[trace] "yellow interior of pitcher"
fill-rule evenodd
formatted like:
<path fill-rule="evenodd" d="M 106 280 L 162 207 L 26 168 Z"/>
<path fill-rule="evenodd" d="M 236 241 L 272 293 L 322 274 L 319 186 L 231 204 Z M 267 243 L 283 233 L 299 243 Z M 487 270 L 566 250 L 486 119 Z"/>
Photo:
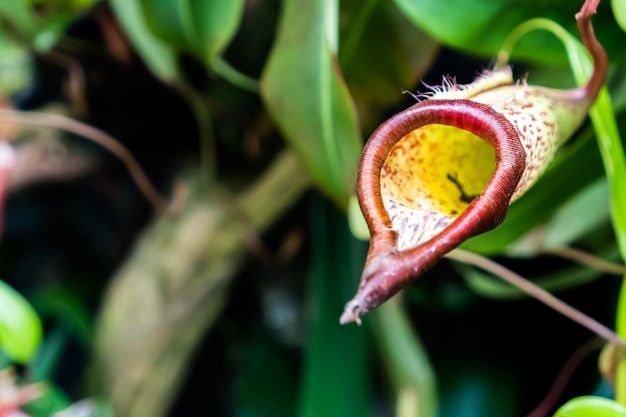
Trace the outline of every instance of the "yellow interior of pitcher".
<path fill-rule="evenodd" d="M 386 160 L 381 173 L 381 187 L 383 198 L 388 197 L 409 208 L 435 211 L 453 217 L 460 215 L 474 198 L 480 195 L 495 170 L 494 148 L 485 141 L 470 132 L 451 126 L 436 124 L 429 124 L 413 131 L 400 140 L 391 151 Z"/>

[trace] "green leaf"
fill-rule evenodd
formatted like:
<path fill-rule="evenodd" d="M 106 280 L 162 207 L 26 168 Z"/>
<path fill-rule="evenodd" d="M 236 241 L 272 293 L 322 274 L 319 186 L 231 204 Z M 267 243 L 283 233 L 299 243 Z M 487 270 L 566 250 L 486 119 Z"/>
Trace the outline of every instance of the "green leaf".
<path fill-rule="evenodd" d="M 397 8 L 393 2 L 377 0 L 351 0 L 340 2 L 342 21 L 340 37 L 339 59 L 347 84 L 356 103 L 363 128 L 367 131 L 373 130 L 381 119 L 383 112 L 388 112 L 389 106 L 396 105 L 401 98 L 402 90 L 412 89 L 431 66 L 439 48 L 437 42 L 410 22 Z"/>
<path fill-rule="evenodd" d="M 238 29 L 244 9 L 244 0 L 140 0 L 149 28 L 155 35 L 178 51 L 185 51 L 193 55 L 205 63 L 210 64 L 222 53 Z"/>
<path fill-rule="evenodd" d="M 169 82 L 176 80 L 179 76 L 177 60 L 175 53 L 168 45 L 153 35 L 149 28 L 139 0 L 110 0 L 110 4 L 117 19 L 136 49 L 138 53 L 152 72 L 157 76 L 162 79 Z"/>
<path fill-rule="evenodd" d="M 555 417 L 626 417 L 626 408 L 620 404 L 612 400 L 606 398 L 594 396 L 583 396 L 572 399 L 558 409 L 554 416 Z"/>
<path fill-rule="evenodd" d="M 46 417 L 56 415 L 55 413 L 61 412 L 71 405 L 71 399 L 60 388 L 50 383 L 45 382 L 39 385 L 42 391 L 42 396 L 28 403 L 25 408 L 28 413 L 34 417 Z"/>
<path fill-rule="evenodd" d="M 180 50 L 191 51 L 195 34 L 195 31 L 192 11 L 189 4 L 189 0 L 139 0 L 142 7 L 142 12 L 151 31 L 158 37 L 176 50 Z"/>
<path fill-rule="evenodd" d="M 595 230 L 602 224 L 607 223 L 610 217 L 608 185 L 605 178 L 601 178 L 579 192 L 576 196 L 565 203 L 546 224 L 543 237 L 545 247 L 561 247 L 569 245 L 588 233 Z"/>
<path fill-rule="evenodd" d="M 396 415 L 407 416 L 434 417 L 438 415 L 437 391 L 434 371 L 429 361 L 424 345 L 412 327 L 411 322 L 406 312 L 401 305 L 401 299 L 393 298 L 378 308 L 372 315 L 374 332 L 386 370 L 399 398 Z M 416 399 L 413 401 L 401 401 L 406 397 Z"/>
<path fill-rule="evenodd" d="M 603 88 L 590 111 L 590 116 L 595 130 L 600 151 L 604 164 L 611 196 L 611 211 L 614 228 L 619 248 L 622 255 L 622 259 L 626 259 L 626 195 L 623 191 L 626 187 L 626 160 L 610 97 L 606 88 Z"/>
<path fill-rule="evenodd" d="M 0 283 L 0 347 L 14 360 L 21 363 L 29 362 L 35 354 L 40 344 L 42 337 L 42 326 L 39 318 L 34 310 L 25 298 L 1 280 Z"/>
<path fill-rule="evenodd" d="M 285 0 L 277 39 L 262 77 L 261 91 L 269 112 L 283 133 L 285 138 L 304 161 L 313 178 L 323 190 L 344 208 L 355 185 L 356 169 L 361 149 L 361 142 L 354 105 L 344 82 L 334 53 L 336 47 L 332 15 L 336 12 L 336 2 L 329 0 Z"/>
<path fill-rule="evenodd" d="M 197 29 L 193 40 L 195 52 L 200 59 L 209 64 L 213 62 L 215 58 L 221 55 L 238 29 L 244 9 L 244 0 L 190 0 L 190 4 L 193 20 Z"/>
<path fill-rule="evenodd" d="M 624 32 L 626 29 L 626 0 L 611 0 L 611 4 L 613 11 L 614 16 L 617 22 Z"/>
<path fill-rule="evenodd" d="M 460 360 L 458 353 L 454 356 L 440 356 L 437 364 L 440 392 L 440 417 L 516 417 L 520 415 L 520 385 L 511 368 L 492 356 L 484 358 L 473 355 L 471 360 Z"/>
<path fill-rule="evenodd" d="M 93 322 L 92 317 L 80 296 L 70 288 L 58 286 L 39 289 L 31 292 L 29 297 L 33 305 L 44 320 L 52 319 L 63 326 L 66 329 L 82 344 L 85 349 L 89 349 L 93 338 Z"/>
<path fill-rule="evenodd" d="M 22 90 L 28 87 L 32 83 L 33 69 L 33 58 L 23 46 L 4 37 L 0 34 L 0 95 L 5 97 Z"/>
<path fill-rule="evenodd" d="M 547 3 L 540 0 L 516 2 L 514 7 L 508 2 L 496 2 L 488 0 L 467 1 L 463 0 L 395 0 L 401 10 L 418 26 L 422 28 L 436 39 L 448 45 L 471 53 L 486 56 L 494 56 L 500 48 L 503 41 L 517 25 L 531 18 L 542 17 L 551 19 L 563 25 L 572 33 L 577 33 L 574 16 L 580 6 L 579 2 L 564 1 Z M 556 63 L 565 62 L 565 55 L 561 46 L 550 36 L 544 33 L 534 33 L 518 45 L 514 57 L 537 62 L 551 62 Z M 615 25 L 613 19 L 606 6 L 602 5 L 594 21 L 599 36 L 612 56 L 625 57 L 624 49 L 619 39 L 624 37 L 619 27 Z"/>
<path fill-rule="evenodd" d="M 366 243 L 355 240 L 350 234 L 345 216 L 328 202 L 316 197 L 311 208 L 312 218 L 312 259 L 309 295 L 309 325 L 298 413 L 299 417 L 330 417 L 371 416 L 371 394 L 367 327 L 349 326 L 343 327 L 337 322 L 345 300 L 349 299 L 358 283 L 367 248 Z"/>
<path fill-rule="evenodd" d="M 234 416 L 239 417 L 291 417 L 295 415 L 297 392 L 297 382 L 294 370 L 284 347 L 279 346 L 275 341 L 269 338 L 265 331 L 259 329 L 255 333 L 253 340 L 246 345 L 243 355 L 240 374 L 237 378 L 235 383 Z"/>
<path fill-rule="evenodd" d="M 36 24 L 35 19 L 31 11 L 28 0 L 2 0 L 0 3 L 0 20 L 7 19 L 10 23 L 19 33 L 22 37 L 30 38 L 34 33 L 36 29 Z"/>

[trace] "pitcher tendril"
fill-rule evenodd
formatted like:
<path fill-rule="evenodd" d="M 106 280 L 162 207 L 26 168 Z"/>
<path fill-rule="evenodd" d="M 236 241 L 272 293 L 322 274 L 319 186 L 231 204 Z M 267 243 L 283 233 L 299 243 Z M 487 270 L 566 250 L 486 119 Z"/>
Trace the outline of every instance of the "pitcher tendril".
<path fill-rule="evenodd" d="M 359 203 L 371 235 L 370 247 L 357 294 L 348 302 L 340 319 L 340 323 L 360 322 L 360 316 L 377 307 L 426 272 L 445 255 L 469 238 L 498 226 L 504 219 L 509 205 L 535 183 L 547 167 L 558 149 L 581 125 L 605 80 L 607 68 L 607 56 L 595 36 L 591 21 L 600 0 L 585 1 L 576 17 L 581 39 L 594 60 L 594 71 L 585 86 L 568 90 L 553 89 L 514 81 L 510 68 L 504 67 L 483 73 L 472 85 L 457 85 L 453 78 L 445 78 L 442 87 L 430 87 L 428 93 L 415 95 L 424 100 L 388 119 L 373 133 L 365 146 L 360 160 L 357 190 Z"/>

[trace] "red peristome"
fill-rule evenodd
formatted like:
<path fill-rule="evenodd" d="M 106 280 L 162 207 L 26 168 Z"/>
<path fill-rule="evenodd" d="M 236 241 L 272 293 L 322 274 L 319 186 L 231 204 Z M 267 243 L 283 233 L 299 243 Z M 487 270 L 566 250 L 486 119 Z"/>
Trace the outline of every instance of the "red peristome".
<path fill-rule="evenodd" d="M 486 105 L 467 100 L 428 100 L 419 103 L 387 120 L 371 136 L 364 149 L 360 164 L 357 191 L 361 208 L 372 236 L 368 256 L 357 295 L 346 307 L 340 322 L 359 321 L 358 316 L 367 312 L 384 302 L 431 267 L 448 252 L 470 237 L 494 228 L 503 221 L 511 199 L 524 170 L 526 157 L 515 128 L 507 119 Z M 443 124 L 469 131 L 490 143 L 495 148 L 496 168 L 482 195 L 476 198 L 459 217 L 438 235 L 426 242 L 408 250 L 398 251 L 396 245 L 397 236 L 382 200 L 380 184 L 381 171 L 386 158 L 395 144 L 411 131 L 428 124 Z"/>

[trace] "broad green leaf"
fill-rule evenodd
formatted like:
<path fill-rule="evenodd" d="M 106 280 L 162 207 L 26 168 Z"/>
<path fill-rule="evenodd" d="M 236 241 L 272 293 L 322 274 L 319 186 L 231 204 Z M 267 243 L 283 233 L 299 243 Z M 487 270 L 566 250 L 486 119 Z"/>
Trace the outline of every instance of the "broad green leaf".
<path fill-rule="evenodd" d="M 360 120 L 364 130 L 372 131 L 380 121 L 383 112 L 389 112 L 389 105 L 396 105 L 402 98 L 402 90 L 412 90 L 420 79 L 431 66 L 439 48 L 438 43 L 410 22 L 397 8 L 393 2 L 376 0 L 350 0 L 341 2 L 341 21 L 339 59 L 348 86 L 359 110 Z"/>
<path fill-rule="evenodd" d="M 67 287 L 56 286 L 39 289 L 31 292 L 29 297 L 33 305 L 39 313 L 42 319 L 46 320 L 51 319 L 61 325 L 87 349 L 90 347 L 92 339 L 93 319 L 85 304 L 75 291 Z"/>
<path fill-rule="evenodd" d="M 110 0 L 111 6 L 120 24 L 133 44 L 137 51 L 148 67 L 156 76 L 168 82 L 172 82 L 178 78 L 179 74 L 176 56 L 173 50 L 165 43 L 153 35 L 149 29 L 139 0 Z"/>
<path fill-rule="evenodd" d="M 311 240 L 312 253 L 308 313 L 309 322 L 298 413 L 299 417 L 338 417 L 371 415 L 371 392 L 368 353 L 368 336 L 367 327 L 349 326 L 343 327 L 338 324 L 339 315 L 346 300 L 351 296 L 358 281 L 367 248 L 365 243 L 356 240 L 350 234 L 344 214 L 328 202 L 317 197 L 313 202 L 311 224 L 312 235 Z"/>
<path fill-rule="evenodd" d="M 438 402 L 435 375 L 422 342 L 419 337 L 412 328 L 410 320 L 406 312 L 402 308 L 400 299 L 394 298 L 384 304 L 372 314 L 374 332 L 384 366 L 399 398 L 396 415 L 403 416 L 437 417 Z"/>
<path fill-rule="evenodd" d="M 244 7 L 244 0 L 140 0 L 145 17 L 151 31 L 164 42 L 168 44 L 176 50 L 188 52 L 207 64 L 211 64 L 224 50 L 238 29 Z"/>
<path fill-rule="evenodd" d="M 579 192 L 576 196 L 565 203 L 545 225 L 544 247 L 558 247 L 567 246 L 576 241 L 581 237 L 594 230 L 602 224 L 608 221 L 610 217 L 608 185 L 605 178 L 601 178 Z"/>
<path fill-rule="evenodd" d="M 463 0 L 395 0 L 401 10 L 418 26 L 422 28 L 437 40 L 458 49 L 487 57 L 496 55 L 503 41 L 517 25 L 531 18 L 542 17 L 551 19 L 562 24 L 572 33 L 577 33 L 574 17 L 582 2 L 561 1 L 548 3 L 539 0 L 519 2 L 496 2 L 488 0 L 467 1 Z M 565 62 L 565 56 L 559 43 L 545 33 L 534 33 L 522 42 L 515 50 L 514 57 L 539 62 Z M 623 58 L 625 54 L 620 39 L 624 35 L 614 22 L 607 5 L 602 5 L 594 21 L 599 36 L 611 54 Z"/>
<path fill-rule="evenodd" d="M 626 259 L 626 192 L 626 160 L 610 97 L 606 88 L 603 88 L 590 111 L 590 115 L 596 134 L 598 144 L 605 168 L 611 196 L 611 211 L 615 234 L 622 255 L 622 259 Z"/>
<path fill-rule="evenodd" d="M 297 380 L 296 373 L 284 346 L 279 346 L 277 342 L 268 336 L 268 332 L 264 329 L 258 329 L 254 333 L 254 339 L 246 344 L 242 357 L 242 362 L 234 386 L 235 395 L 234 402 L 234 417 L 291 417 L 295 415 L 297 392 Z"/>
<path fill-rule="evenodd" d="M 193 18 L 196 30 L 194 42 L 195 53 L 203 61 L 210 64 L 222 53 L 238 29 L 244 8 L 244 0 L 189 0 Z"/>
<path fill-rule="evenodd" d="M 15 361 L 22 363 L 29 362 L 35 354 L 40 344 L 42 337 L 42 326 L 38 316 L 26 299 L 4 282 L 0 280 L 0 348 Z"/>
<path fill-rule="evenodd" d="M 614 16 L 617 22 L 624 32 L 626 29 L 626 0 L 611 0 L 611 4 L 613 11 Z"/>
<path fill-rule="evenodd" d="M 333 37 L 327 33 L 337 29 L 327 26 L 334 21 L 327 18 L 336 8 L 336 2 L 329 0 L 285 0 L 277 39 L 262 77 L 261 92 L 271 116 L 282 131 L 285 138 L 304 161 L 313 178 L 323 190 L 344 208 L 355 185 L 356 169 L 361 149 L 361 141 L 353 103 L 342 77 L 334 52 Z"/>
<path fill-rule="evenodd" d="M 196 33 L 193 20 L 193 14 L 188 0 L 140 0 L 142 15 L 144 16 L 150 30 L 161 40 L 177 50 L 193 51 L 193 43 Z"/>
<path fill-rule="evenodd" d="M 558 409 L 554 416 L 555 417 L 626 417 L 626 407 L 612 400 L 606 398 L 594 396 L 580 396 L 569 401 Z"/>
<path fill-rule="evenodd" d="M 30 38 L 34 33 L 36 29 L 36 23 L 35 18 L 32 13 L 28 1 L 24 0 L 2 0 L 0 3 L 0 21 L 7 19 L 12 26 L 18 31 L 20 36 Z"/>

